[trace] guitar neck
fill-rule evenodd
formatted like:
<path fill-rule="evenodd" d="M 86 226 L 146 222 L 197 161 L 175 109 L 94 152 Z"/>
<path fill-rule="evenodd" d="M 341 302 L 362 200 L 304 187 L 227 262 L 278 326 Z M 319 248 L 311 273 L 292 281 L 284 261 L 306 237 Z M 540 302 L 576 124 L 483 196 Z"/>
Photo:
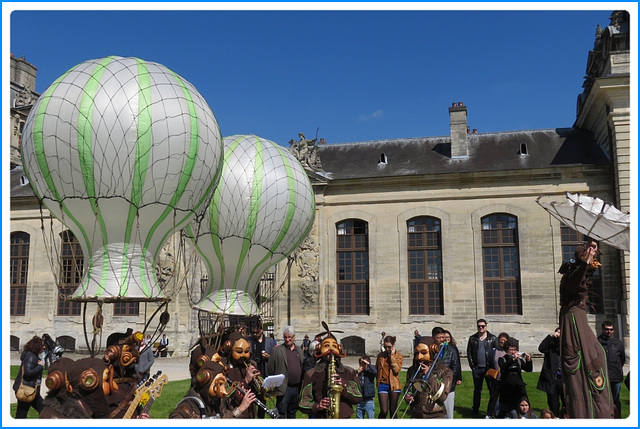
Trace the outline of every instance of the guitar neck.
<path fill-rule="evenodd" d="M 141 414 L 145 413 L 148 414 L 148 413 L 156 398 L 157 397 L 151 396 L 148 401 L 145 405 L 141 412 Z"/>
<path fill-rule="evenodd" d="M 132 401 L 127 411 L 123 417 L 123 419 L 130 419 L 138 406 L 144 394 L 148 390 L 142 389 L 136 394 L 136 395 Z"/>
<path fill-rule="evenodd" d="M 131 402 L 128 409 L 122 419 L 130 419 L 146 393 L 150 392 L 153 387 L 158 381 L 161 371 L 158 371 L 154 376 L 149 378 L 146 382 L 137 388 L 136 394 L 134 398 Z M 166 377 L 166 375 L 162 377 Z"/>

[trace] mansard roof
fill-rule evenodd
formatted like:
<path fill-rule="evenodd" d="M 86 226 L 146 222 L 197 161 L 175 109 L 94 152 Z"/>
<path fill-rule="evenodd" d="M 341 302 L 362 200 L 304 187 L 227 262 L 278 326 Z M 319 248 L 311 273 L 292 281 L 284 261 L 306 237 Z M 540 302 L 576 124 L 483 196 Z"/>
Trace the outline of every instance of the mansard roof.
<path fill-rule="evenodd" d="M 504 170 L 538 169 L 578 165 L 606 165 L 610 163 L 602 150 L 596 143 L 592 134 L 575 128 L 560 128 L 555 129 L 486 133 L 478 133 L 468 134 L 469 157 L 458 159 L 451 159 L 450 137 L 407 138 L 349 143 L 326 144 L 318 146 L 318 152 L 326 178 L 331 180 L 418 175 L 429 175 L 453 173 L 467 173 Z"/>
<path fill-rule="evenodd" d="M 19 165 L 10 170 L 10 197 L 31 197 L 36 196 L 32 188 L 29 183 L 25 173 L 22 166 Z"/>
<path fill-rule="evenodd" d="M 461 159 L 452 159 L 450 155 L 450 136 L 395 139 L 349 143 L 322 144 L 317 146 L 324 171 L 318 172 L 320 176 L 331 180 L 420 175 L 432 175 L 452 173 L 467 173 L 509 170 L 539 169 L 580 165 L 606 165 L 610 163 L 591 133 L 573 128 L 469 134 L 469 157 Z M 26 177 L 20 165 L 11 170 L 11 197 L 34 197 L 32 187 L 24 181 Z"/>

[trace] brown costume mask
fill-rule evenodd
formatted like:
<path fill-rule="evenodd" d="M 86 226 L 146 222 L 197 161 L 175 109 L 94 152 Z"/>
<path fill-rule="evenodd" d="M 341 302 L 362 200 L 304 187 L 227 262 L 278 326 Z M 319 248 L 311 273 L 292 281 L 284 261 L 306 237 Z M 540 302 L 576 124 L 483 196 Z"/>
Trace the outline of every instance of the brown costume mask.
<path fill-rule="evenodd" d="M 198 371 L 196 378 L 196 389 L 202 397 L 223 398 L 227 396 L 226 384 L 225 367 L 217 362 L 206 361 Z M 206 392 L 206 396 L 202 394 Z"/>
<path fill-rule="evenodd" d="M 238 364 L 250 361 L 251 353 L 251 347 L 247 340 L 243 338 L 239 338 L 241 339 L 236 340 L 232 347 L 231 356 L 233 364 Z"/>
<path fill-rule="evenodd" d="M 438 344 L 435 344 L 432 338 L 427 337 L 420 340 L 420 342 L 416 345 L 415 350 L 415 359 L 421 362 L 428 363 L 433 361 L 439 350 Z"/>
<path fill-rule="evenodd" d="M 320 344 L 318 348 L 315 353 L 315 358 L 321 358 L 332 354 L 337 357 L 342 358 L 346 356 L 341 345 L 337 341 L 335 337 L 331 336 L 327 336 Z"/>
<path fill-rule="evenodd" d="M 84 358 L 77 361 L 67 369 L 67 390 L 69 394 L 74 396 L 83 402 L 86 409 L 91 411 L 93 418 L 100 418 L 105 417 L 109 410 L 107 399 L 107 389 L 105 389 L 106 377 L 108 370 L 107 364 L 101 359 L 95 358 Z"/>

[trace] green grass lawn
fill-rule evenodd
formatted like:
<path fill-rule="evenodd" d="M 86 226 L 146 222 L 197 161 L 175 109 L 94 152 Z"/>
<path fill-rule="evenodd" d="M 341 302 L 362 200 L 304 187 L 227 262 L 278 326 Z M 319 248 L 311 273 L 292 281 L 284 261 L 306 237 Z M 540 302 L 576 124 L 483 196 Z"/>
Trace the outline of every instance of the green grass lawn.
<path fill-rule="evenodd" d="M 155 402 L 150 412 L 150 417 L 156 419 L 166 419 L 177 403 L 183 398 L 189 387 L 189 380 L 181 380 L 167 383 L 163 388 L 161 395 Z M 463 383 L 456 387 L 454 418 L 472 418 L 473 384 L 472 376 L 470 371 L 463 371 Z M 531 401 L 533 410 L 537 413 L 543 408 L 547 408 L 546 394 L 536 389 L 539 373 L 523 373 L 523 378 L 527 386 L 527 392 Z M 621 401 L 623 410 L 622 417 L 626 419 L 629 415 L 629 391 L 624 384 L 621 393 Z M 485 385 L 480 408 L 482 418 L 487 407 L 489 396 Z M 11 366 L 11 376 L 13 380 L 18 372 L 19 366 Z M 27 418 L 38 418 L 38 413 L 31 408 Z M 11 417 L 15 416 L 16 404 L 11 404 L 10 409 Z M 406 407 L 403 402 L 398 412 L 398 416 L 402 416 Z M 275 407 L 275 398 L 266 402 L 269 408 Z M 404 370 L 399 376 L 404 385 L 406 373 Z M 307 418 L 305 414 L 298 412 L 297 417 L 302 419 Z M 376 397 L 376 416 L 379 408 Z M 409 418 L 408 411 L 403 418 Z"/>

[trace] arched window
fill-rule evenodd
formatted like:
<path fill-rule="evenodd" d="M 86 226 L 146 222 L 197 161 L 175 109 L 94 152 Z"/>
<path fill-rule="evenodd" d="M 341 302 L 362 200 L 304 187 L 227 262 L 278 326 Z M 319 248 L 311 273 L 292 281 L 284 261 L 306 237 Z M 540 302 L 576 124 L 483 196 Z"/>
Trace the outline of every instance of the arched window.
<path fill-rule="evenodd" d="M 483 276 L 486 314 L 522 314 L 522 307 L 519 258 L 517 217 L 507 214 L 493 214 L 482 218 Z"/>
<path fill-rule="evenodd" d="M 10 244 L 10 316 L 24 316 L 26 313 L 26 298 L 29 260 L 30 236 L 27 232 L 15 232 L 11 233 Z"/>
<path fill-rule="evenodd" d="M 73 294 L 81 282 L 83 275 L 83 267 L 84 259 L 81 247 L 77 239 L 71 231 L 67 230 L 61 233 L 61 243 L 60 272 L 58 288 L 58 316 L 81 315 L 81 305 L 79 302 L 67 301 L 63 299 L 64 296 Z"/>
<path fill-rule="evenodd" d="M 415 315 L 426 314 L 444 314 L 443 297 L 441 231 L 441 224 L 439 219 L 431 217 L 416 217 L 407 222 L 407 236 L 409 300 L 409 314 Z"/>
<path fill-rule="evenodd" d="M 337 240 L 337 315 L 369 315 L 369 266 L 368 243 L 368 222 L 356 219 L 349 219 L 336 224 Z"/>
<path fill-rule="evenodd" d="M 587 309 L 589 313 L 596 314 L 604 314 L 603 292 L 601 268 L 597 268 L 591 278 L 591 284 L 588 289 L 588 296 Z M 581 233 L 574 230 L 567 226 L 561 225 L 561 241 L 563 261 L 568 261 L 574 258 L 575 254 L 575 248 L 579 245 L 591 240 Z"/>

